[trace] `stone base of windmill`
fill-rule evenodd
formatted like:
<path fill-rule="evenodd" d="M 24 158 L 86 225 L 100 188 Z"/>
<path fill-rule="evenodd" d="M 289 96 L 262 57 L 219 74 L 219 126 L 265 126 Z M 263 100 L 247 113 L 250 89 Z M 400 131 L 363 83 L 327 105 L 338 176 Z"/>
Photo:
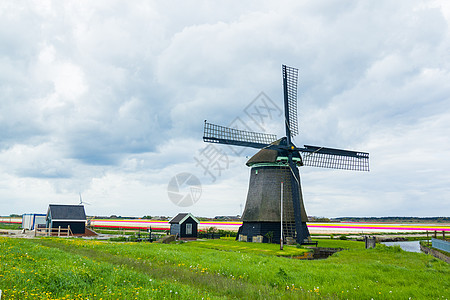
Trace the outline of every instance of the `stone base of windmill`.
<path fill-rule="evenodd" d="M 239 229 L 236 240 L 243 242 L 268 243 L 279 243 L 280 239 L 280 222 L 244 222 L 242 226 Z M 289 236 L 284 238 L 284 243 L 288 245 L 294 245 L 297 243 L 294 237 Z"/>
<path fill-rule="evenodd" d="M 296 244 L 296 240 L 292 237 L 287 237 L 286 240 L 285 244 L 286 243 L 288 245 L 292 245 Z"/>

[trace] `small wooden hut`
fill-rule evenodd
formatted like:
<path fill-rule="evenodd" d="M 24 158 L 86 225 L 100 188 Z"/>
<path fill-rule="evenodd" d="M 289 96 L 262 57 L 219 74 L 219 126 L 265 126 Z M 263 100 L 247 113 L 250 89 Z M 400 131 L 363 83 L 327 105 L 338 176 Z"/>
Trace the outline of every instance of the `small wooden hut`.
<path fill-rule="evenodd" d="M 70 225 L 70 229 L 73 234 L 85 234 L 86 220 L 86 216 L 85 211 L 83 205 L 64 205 L 50 204 L 47 213 L 46 218 L 46 222 L 47 228 L 54 228 L 56 229 L 60 227 L 67 229 Z"/>
<path fill-rule="evenodd" d="M 180 213 L 174 217 L 169 221 L 170 225 L 170 234 L 177 236 L 180 238 L 197 238 L 198 228 L 198 224 L 200 223 L 192 214 L 188 213 Z"/>

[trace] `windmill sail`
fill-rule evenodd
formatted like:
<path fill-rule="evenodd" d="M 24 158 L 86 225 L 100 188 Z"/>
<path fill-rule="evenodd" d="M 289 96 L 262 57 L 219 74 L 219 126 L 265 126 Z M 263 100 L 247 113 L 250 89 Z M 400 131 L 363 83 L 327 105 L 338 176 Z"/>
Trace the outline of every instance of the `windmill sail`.
<path fill-rule="evenodd" d="M 240 146 L 256 148 L 263 148 L 268 146 L 277 139 L 275 134 L 271 134 L 259 133 L 231 128 L 213 124 L 209 123 L 205 121 L 204 128 L 203 140 L 206 142 L 226 144 Z"/>
<path fill-rule="evenodd" d="M 298 149 L 302 156 L 303 165 L 308 166 L 329 168 L 360 171 L 369 171 L 369 153 L 352 151 L 346 150 L 312 146 L 305 145 L 303 149 Z"/>
<path fill-rule="evenodd" d="M 298 73 L 298 69 L 282 65 L 283 81 L 284 89 L 285 105 L 285 109 L 286 125 L 288 129 L 289 135 L 292 137 L 298 135 L 298 128 L 297 105 L 297 91 Z"/>

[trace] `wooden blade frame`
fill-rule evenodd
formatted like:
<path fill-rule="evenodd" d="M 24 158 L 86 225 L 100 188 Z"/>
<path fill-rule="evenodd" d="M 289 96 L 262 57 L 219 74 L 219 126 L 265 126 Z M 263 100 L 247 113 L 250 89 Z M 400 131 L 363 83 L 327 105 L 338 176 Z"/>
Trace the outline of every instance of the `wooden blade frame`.
<path fill-rule="evenodd" d="M 288 161 L 291 172 L 291 187 L 292 197 L 294 212 L 295 219 L 296 237 L 296 243 L 302 244 L 310 235 L 308 229 L 306 225 L 306 220 L 302 223 L 301 213 L 300 192 L 299 186 L 300 184 L 300 178 L 297 166 L 293 161 L 291 152 L 288 157 Z"/>
<path fill-rule="evenodd" d="M 305 145 L 303 149 L 298 149 L 301 154 L 303 165 L 308 166 L 328 168 L 361 171 L 369 171 L 369 153 L 352 151 L 337 149 Z"/>
<path fill-rule="evenodd" d="M 205 142 L 226 144 L 240 146 L 256 148 L 264 148 L 268 146 L 277 139 L 276 135 L 246 131 L 222 126 L 209 123 L 205 121 L 203 139 Z"/>
<path fill-rule="evenodd" d="M 289 137 L 289 143 L 290 141 L 290 137 L 296 136 L 298 133 L 298 128 L 297 105 L 297 91 L 298 73 L 298 69 L 290 67 L 283 65 L 282 68 L 283 80 L 284 102 L 285 116 L 286 136 Z"/>

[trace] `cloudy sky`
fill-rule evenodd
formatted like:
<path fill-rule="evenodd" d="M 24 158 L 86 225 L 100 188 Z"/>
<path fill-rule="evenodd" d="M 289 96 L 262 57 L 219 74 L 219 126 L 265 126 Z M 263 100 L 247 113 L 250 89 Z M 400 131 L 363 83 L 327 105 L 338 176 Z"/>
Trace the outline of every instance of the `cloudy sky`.
<path fill-rule="evenodd" d="M 450 6 L 448 1 L 209 1 L 29 1 L 1 0 L 0 5 L 0 214 L 45 213 L 49 203 L 78 204 L 80 192 L 89 215 L 120 215 L 124 216 L 169 215 L 188 210 L 197 216 L 239 215 L 246 199 L 249 175 L 245 162 L 256 151 L 219 145 L 208 148 L 202 140 L 204 120 L 227 126 L 238 121 L 252 130 L 284 135 L 283 120 L 276 108 L 282 106 L 281 64 L 299 68 L 298 112 L 300 133 L 293 141 L 299 146 L 306 144 L 370 152 L 370 172 L 356 172 L 304 167 L 300 169 L 306 208 L 309 215 L 333 217 L 338 216 L 450 216 L 450 30 Z M 168 196 L 169 182 L 180 172 L 196 176 L 201 184 L 201 196 L 197 189 L 191 207 L 179 207 Z M 264 119 L 252 119 L 263 102 L 273 106 Z M 178 192 L 184 196 L 189 190 L 182 186 Z"/>

